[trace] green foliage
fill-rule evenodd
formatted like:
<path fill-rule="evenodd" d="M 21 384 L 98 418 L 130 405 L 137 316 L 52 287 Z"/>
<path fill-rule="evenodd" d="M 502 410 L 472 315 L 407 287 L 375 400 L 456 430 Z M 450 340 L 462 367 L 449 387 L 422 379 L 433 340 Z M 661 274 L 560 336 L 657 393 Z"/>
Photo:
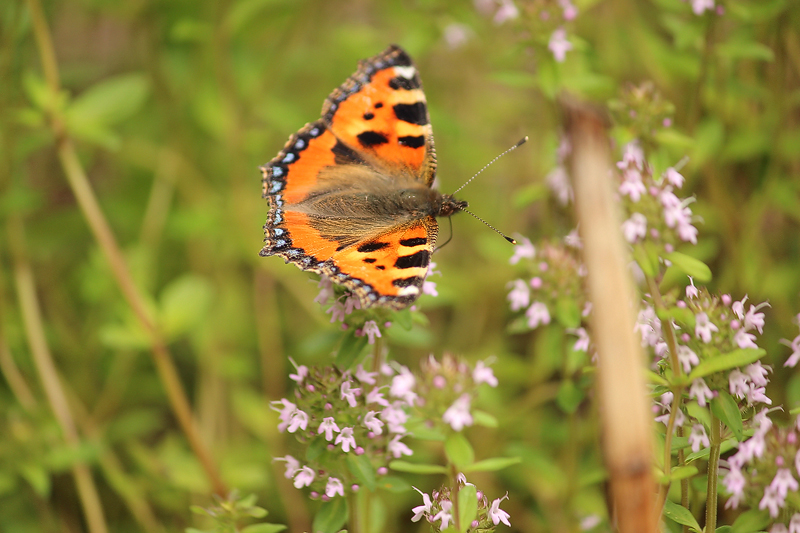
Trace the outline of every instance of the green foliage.
<path fill-rule="evenodd" d="M 144 294 L 146 311 L 173 357 L 203 437 L 226 481 L 258 496 L 276 522 L 291 524 L 293 530 L 338 531 L 349 515 L 341 497 L 321 504 L 297 492 L 270 458 L 288 453 L 269 402 L 286 396 L 289 355 L 302 364 L 356 365 L 367 348 L 366 338 L 338 330 L 315 302 L 309 276 L 272 258 L 258 258 L 266 209 L 257 168 L 275 155 L 291 133 L 318 117 L 323 99 L 352 73 L 357 62 L 396 42 L 413 54 L 423 79 L 437 145 L 440 188 L 448 193 L 523 134 L 531 141 L 493 166 L 460 193 L 477 213 L 501 229 L 533 239 L 562 237 L 574 226 L 546 187 L 561 129 L 558 99 L 565 91 L 610 108 L 615 139 L 625 142 L 640 131 L 659 173 L 689 156 L 681 169 L 699 221 L 699 246 L 679 246 L 669 257 L 672 265 L 660 284 L 665 291 L 683 284 L 687 273 L 716 291 L 771 302 L 761 350 L 738 350 L 704 360 L 684 382 L 761 359 L 773 366 L 769 397 L 795 415 L 800 407 L 800 375 L 782 367 L 788 351 L 777 340 L 797 335 L 800 202 L 800 81 L 800 7 L 793 0 L 718 0 L 725 13 L 694 16 L 690 3 L 679 0 L 622 3 L 603 0 L 575 0 L 579 16 L 564 26 L 574 48 L 558 63 L 547 48 L 559 11 L 558 3 L 515 0 L 520 16 L 498 25 L 473 2 L 376 2 L 252 0 L 221 2 L 49 2 L 43 5 L 53 40 L 62 88 L 53 91 L 39 57 L 30 2 L 5 2 L 0 11 L 0 416 L 0 524 L 10 531 L 50 531 L 85 522 L 72 474 L 77 465 L 89 468 L 111 531 L 215 530 L 188 510 L 191 503 L 210 501 L 210 483 L 183 432 L 152 354 L 153 339 L 121 290 L 71 190 L 56 148 L 69 135 L 138 287 Z M 391 462 L 392 475 L 381 476 L 353 457 L 346 466 L 362 485 L 380 490 L 385 524 L 405 524 L 417 499 L 411 484 L 430 492 L 449 471 L 440 464 L 442 443 L 451 462 L 481 475 L 500 493 L 512 493 L 504 508 L 529 531 L 576 530 L 583 516 L 607 517 L 591 375 L 564 330 L 581 325 L 581 309 L 572 298 L 558 300 L 551 325 L 530 333 L 524 316 L 511 322 L 506 284 L 519 275 L 506 243 L 466 216 L 454 219 L 454 239 L 436 255 L 439 297 L 420 299 L 421 313 L 399 312 L 383 340 L 397 360 L 410 366 L 430 353 L 451 352 L 472 361 L 496 355 L 494 368 L 501 385 L 482 398 L 473 426 L 453 438 L 420 424 L 413 458 Z M 51 354 L 81 444 L 69 446 L 52 410 L 31 345 L 43 341 Z M 722 456 L 748 435 L 738 409 L 721 393 L 698 418 L 712 413 L 730 430 L 722 442 Z M 31 336 L 17 287 L 27 260 L 45 327 L 41 337 Z M 732 519 L 731 532 L 763 531 L 770 521 L 764 512 L 747 511 Z M 660 271 L 658 249 L 634 246 L 634 258 L 648 276 Z M 668 519 L 697 529 L 698 515 L 667 501 Z M 630 89 L 629 82 L 647 80 L 662 97 L 653 101 Z M 279 531 L 279 524 L 253 524 L 238 530 L 249 533 Z M 447 40 L 456 23 L 467 30 L 463 44 Z M 671 480 L 691 475 L 697 464 L 671 471 Z M 650 372 L 650 383 L 663 387 L 677 384 Z M 670 318 L 690 324 L 689 315 L 672 309 Z M 702 451 L 687 455 L 687 463 L 708 458 Z M 676 437 L 674 452 L 689 445 Z"/>

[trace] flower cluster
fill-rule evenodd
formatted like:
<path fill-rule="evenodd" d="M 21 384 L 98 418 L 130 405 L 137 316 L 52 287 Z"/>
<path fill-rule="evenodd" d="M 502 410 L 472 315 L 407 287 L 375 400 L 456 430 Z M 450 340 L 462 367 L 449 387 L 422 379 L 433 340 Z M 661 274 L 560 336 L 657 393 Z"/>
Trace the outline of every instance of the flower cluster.
<path fill-rule="evenodd" d="M 368 468 L 380 475 L 386 474 L 388 461 L 413 453 L 401 439 L 408 433 L 404 425 L 408 418 L 407 411 L 417 398 L 412 390 L 415 377 L 403 366 L 398 373 L 386 364 L 380 372 L 369 372 L 359 365 L 355 373 L 339 371 L 336 367 L 317 368 L 297 367 L 297 372 L 289 376 L 297 383 L 293 400 L 283 399 L 272 404 L 274 409 L 280 413 L 278 429 L 294 434 L 299 441 L 316 450 L 310 464 L 304 465 L 290 455 L 277 459 L 286 462 L 285 478 L 293 479 L 296 488 L 312 487 L 311 496 L 327 500 L 337 495 L 343 496 L 346 490 L 358 491 L 358 482 L 346 464 L 346 457 L 353 456 L 360 458 L 360 468 Z M 379 382 L 391 379 L 390 386 L 381 386 Z"/>
<path fill-rule="evenodd" d="M 525 310 L 525 326 L 530 329 L 549 324 L 555 316 L 569 333 L 578 337 L 573 349 L 577 351 L 589 351 L 589 337 L 582 323 L 591 311 L 591 305 L 586 299 L 585 283 L 586 269 L 579 256 L 580 241 L 575 230 L 564 239 L 563 243 L 554 244 L 544 241 L 537 251 L 527 238 L 519 237 L 520 243 L 510 261 L 513 265 L 523 259 L 528 259 L 529 275 L 526 279 L 516 279 L 509 284 L 510 291 L 507 297 L 512 311 Z"/>
<path fill-rule="evenodd" d="M 691 378 L 688 394 L 689 399 L 694 399 L 700 407 L 704 407 L 723 390 L 739 402 L 741 407 L 756 407 L 762 404 L 771 405 L 772 401 L 765 393 L 770 368 L 762 365 L 757 358 L 760 352 L 753 352 L 755 361 L 746 365 L 706 374 L 693 376 L 693 370 L 704 362 L 741 349 L 757 349 L 756 333 L 761 334 L 765 323 L 764 313 L 759 311 L 768 304 L 751 305 L 747 308 L 747 295 L 741 301 L 732 301 L 731 295 L 713 296 L 704 288 L 697 288 L 691 279 L 684 299 L 676 298 L 674 293 L 664 295 L 666 307 L 673 309 L 670 322 L 676 343 L 676 358 L 681 372 Z M 647 302 L 639 314 L 635 328 L 641 335 L 642 345 L 652 349 L 654 356 L 654 367 L 664 374 L 670 366 L 669 345 L 662 327 L 662 321 Z M 673 399 L 672 392 L 664 392 L 655 403 L 656 420 L 667 424 Z M 708 446 L 708 441 L 702 425 L 694 424 L 690 438 L 693 450 Z M 682 413 L 676 413 L 675 427 L 683 425 L 685 419 Z"/>
<path fill-rule="evenodd" d="M 478 361 L 473 369 L 465 362 L 449 354 L 445 354 L 440 362 L 431 356 L 421 362 L 421 371 L 416 380 L 415 389 L 418 400 L 415 404 L 415 414 L 419 415 L 422 419 L 449 426 L 453 431 L 460 431 L 465 427 L 473 425 L 474 421 L 471 411 L 471 404 L 479 386 L 484 383 L 496 388 L 498 382 L 491 369 L 484 361 Z"/>
<path fill-rule="evenodd" d="M 383 364 L 379 372 L 369 372 L 360 364 L 354 373 L 341 371 L 335 367 L 311 368 L 301 365 L 289 377 L 297 383 L 292 401 L 284 399 L 272 403 L 273 409 L 279 412 L 279 431 L 294 434 L 299 441 L 316 450 L 315 459 L 305 466 L 290 455 L 277 459 L 286 462 L 285 478 L 292 479 L 296 488 L 311 487 L 311 496 L 326 500 L 338 495 L 342 497 L 347 489 L 358 491 L 358 484 L 346 462 L 349 456 L 359 457 L 361 469 L 368 468 L 380 475 L 386 474 L 389 461 L 414 454 L 402 440 L 409 432 L 406 427 L 412 408 L 426 420 L 436 421 L 457 431 L 473 424 L 471 401 L 482 382 L 497 387 L 497 381 L 490 367 L 480 360 L 474 368 L 450 355 L 445 355 L 441 363 L 431 356 L 423 362 L 421 372 L 417 376 L 404 366 Z"/>
<path fill-rule="evenodd" d="M 787 428 L 774 426 L 772 421 L 767 417 L 767 409 L 764 409 L 753 418 L 754 433 L 752 437 L 739 445 L 738 451 L 727 459 L 728 470 L 724 473 L 723 484 L 730 495 L 725 508 L 737 508 L 743 504 L 749 507 L 768 511 L 773 520 L 778 519 L 770 531 L 774 533 L 783 533 L 800 530 L 800 509 L 796 504 L 800 495 L 800 417 L 795 419 L 795 425 Z"/>
<path fill-rule="evenodd" d="M 423 497 L 423 504 L 412 509 L 413 516 L 411 521 L 416 522 L 424 518 L 432 526 L 431 532 L 443 531 L 454 523 L 454 514 L 455 510 L 453 501 L 458 495 L 453 493 L 449 487 L 443 487 L 429 495 L 414 487 Z M 488 533 L 493 531 L 501 522 L 507 526 L 511 526 L 509 519 L 510 515 L 499 507 L 502 501 L 508 498 L 507 494 L 501 498 L 493 500 L 491 505 L 482 491 L 476 491 L 477 504 L 477 515 L 465 530 L 470 533 Z M 461 491 L 465 486 L 475 487 L 467 482 L 464 474 L 458 474 L 457 487 Z"/>

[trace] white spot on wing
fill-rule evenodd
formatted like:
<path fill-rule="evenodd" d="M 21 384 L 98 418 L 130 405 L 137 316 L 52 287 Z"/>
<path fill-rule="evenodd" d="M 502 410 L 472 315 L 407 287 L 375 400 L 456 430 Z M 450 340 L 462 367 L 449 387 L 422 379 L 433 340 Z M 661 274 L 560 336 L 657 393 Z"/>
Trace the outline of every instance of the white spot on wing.
<path fill-rule="evenodd" d="M 404 287 L 399 290 L 398 295 L 401 296 L 409 296 L 418 295 L 419 293 L 419 288 L 415 286 L 407 286 L 409 287 Z"/>
<path fill-rule="evenodd" d="M 396 75 L 408 79 L 412 79 L 416 73 L 416 69 L 412 66 L 395 66 L 394 69 Z"/>

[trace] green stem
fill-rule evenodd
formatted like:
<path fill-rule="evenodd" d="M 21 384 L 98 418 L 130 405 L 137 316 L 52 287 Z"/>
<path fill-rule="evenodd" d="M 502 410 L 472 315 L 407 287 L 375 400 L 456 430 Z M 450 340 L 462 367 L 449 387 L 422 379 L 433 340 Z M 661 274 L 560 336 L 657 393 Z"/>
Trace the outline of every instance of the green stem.
<path fill-rule="evenodd" d="M 690 509 L 689 504 L 689 478 L 683 478 L 680 483 L 681 485 L 681 506 L 687 509 Z M 678 451 L 678 462 L 679 466 L 685 466 L 685 453 L 683 448 Z M 684 435 L 683 427 L 677 427 L 677 433 L 679 437 L 683 437 Z M 682 533 L 689 533 L 689 525 L 682 525 Z"/>
<path fill-rule="evenodd" d="M 707 487 L 706 514 L 706 519 L 705 532 L 712 533 L 716 530 L 717 516 L 717 507 L 718 495 L 717 491 L 718 477 L 718 469 L 720 457 L 721 439 L 721 423 L 713 414 L 710 414 L 711 420 L 710 450 L 707 475 L 708 476 Z"/>

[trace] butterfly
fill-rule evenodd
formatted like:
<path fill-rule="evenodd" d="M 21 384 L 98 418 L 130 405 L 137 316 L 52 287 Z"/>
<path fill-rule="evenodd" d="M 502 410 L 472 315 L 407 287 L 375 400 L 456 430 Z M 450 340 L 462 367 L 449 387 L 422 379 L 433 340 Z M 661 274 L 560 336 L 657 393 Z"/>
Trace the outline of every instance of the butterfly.
<path fill-rule="evenodd" d="M 263 176 L 263 195 L 270 205 L 261 257 L 276 255 L 304 270 L 320 274 L 345 287 L 358 297 L 363 308 L 375 305 L 400 310 L 413 303 L 420 295 L 438 233 L 437 217 L 449 216 L 467 207 L 467 203 L 431 188 L 436 174 L 436 159 L 431 125 L 420 77 L 409 55 L 398 46 L 392 45 L 376 56 L 359 62 L 357 71 L 325 99 L 320 119 L 306 125 L 291 137 L 279 154 L 261 169 Z"/>

